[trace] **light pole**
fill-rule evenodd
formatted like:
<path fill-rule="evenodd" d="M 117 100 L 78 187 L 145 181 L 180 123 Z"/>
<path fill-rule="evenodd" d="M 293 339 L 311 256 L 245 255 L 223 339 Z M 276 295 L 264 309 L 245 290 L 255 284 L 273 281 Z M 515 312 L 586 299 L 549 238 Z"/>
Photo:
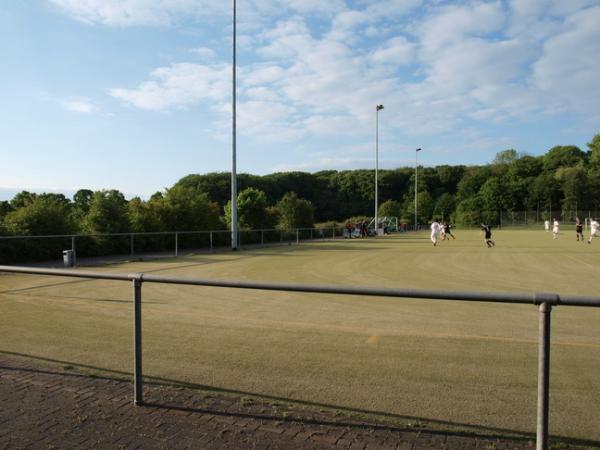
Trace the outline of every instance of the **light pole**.
<path fill-rule="evenodd" d="M 415 231 L 417 231 L 418 219 L 417 220 L 418 214 L 418 199 L 417 195 L 418 185 L 418 152 L 422 150 L 421 148 L 416 148 L 415 153 L 415 201 L 414 199 L 415 206 L 415 210 L 414 227 Z"/>
<path fill-rule="evenodd" d="M 237 250 L 238 245 L 237 194 L 236 152 L 236 66 L 236 0 L 233 0 L 233 39 L 232 52 L 233 56 L 232 69 L 232 161 L 231 184 L 231 246 L 232 250 Z"/>
<path fill-rule="evenodd" d="M 375 214 L 374 219 L 375 235 L 378 236 L 378 115 L 380 110 L 384 109 L 384 105 L 380 104 L 376 106 L 376 156 L 375 179 Z"/>

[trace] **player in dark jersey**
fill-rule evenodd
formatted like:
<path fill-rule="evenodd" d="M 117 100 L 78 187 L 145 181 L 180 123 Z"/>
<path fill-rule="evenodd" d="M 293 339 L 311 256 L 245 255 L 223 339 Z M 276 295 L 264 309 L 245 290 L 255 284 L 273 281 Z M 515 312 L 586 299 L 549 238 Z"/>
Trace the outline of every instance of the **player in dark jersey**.
<path fill-rule="evenodd" d="M 491 239 L 492 234 L 491 227 L 482 223 L 480 228 L 484 231 L 485 235 L 484 241 L 488 248 L 495 246 L 495 242 Z"/>
<path fill-rule="evenodd" d="M 451 239 L 455 239 L 455 236 L 452 234 L 451 229 L 451 225 L 448 223 L 444 222 L 443 225 L 445 237 L 445 239 L 449 239 L 448 235 L 449 236 L 453 238 Z"/>
<path fill-rule="evenodd" d="M 583 226 L 581 221 L 579 217 L 576 217 L 576 231 L 577 241 L 584 241 L 583 232 Z"/>

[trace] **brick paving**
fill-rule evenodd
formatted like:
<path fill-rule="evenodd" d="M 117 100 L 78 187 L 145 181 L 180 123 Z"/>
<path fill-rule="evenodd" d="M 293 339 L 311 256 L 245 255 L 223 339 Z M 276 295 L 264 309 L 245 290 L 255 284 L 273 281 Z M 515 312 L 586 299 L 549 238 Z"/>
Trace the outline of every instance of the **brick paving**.
<path fill-rule="evenodd" d="M 163 449 L 359 449 L 511 449 L 534 448 L 534 443 L 529 439 L 497 439 L 484 434 L 457 432 L 451 433 L 371 422 L 337 412 L 325 412 L 260 400 L 164 385 L 144 384 L 144 407 L 132 405 L 132 386 L 130 382 L 108 378 L 88 376 L 71 369 L 47 365 L 38 362 L 0 354 L 0 449 L 42 448 Z"/>

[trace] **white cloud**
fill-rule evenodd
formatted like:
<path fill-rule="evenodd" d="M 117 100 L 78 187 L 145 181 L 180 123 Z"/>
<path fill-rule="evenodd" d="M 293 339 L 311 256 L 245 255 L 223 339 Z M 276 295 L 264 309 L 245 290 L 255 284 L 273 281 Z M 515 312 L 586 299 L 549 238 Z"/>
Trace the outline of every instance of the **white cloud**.
<path fill-rule="evenodd" d="M 598 117 L 597 108 L 600 97 L 600 84 L 597 77 L 600 71 L 600 28 L 600 6 L 578 12 L 567 19 L 561 32 L 546 41 L 542 57 L 533 66 L 533 77 L 537 86 L 547 95 L 553 96 L 564 110 L 580 110 L 591 113 Z"/>
<path fill-rule="evenodd" d="M 281 2 L 285 4 L 290 8 L 302 14 L 324 14 L 331 15 L 345 8 L 345 2 L 342 0 L 326 0 L 328 1 L 320 0 L 284 0 Z"/>
<path fill-rule="evenodd" d="M 599 8 L 582 9 L 591 1 L 576 0 L 568 5 L 557 0 L 532 0 L 528 2 L 478 1 L 428 3 L 417 14 L 393 21 L 423 4 L 421 0 L 356 0 L 354 9 L 340 1 L 250 0 L 243 5 L 257 15 L 253 20 L 263 23 L 264 31 L 246 34 L 245 54 L 247 58 L 239 70 L 239 131 L 260 140 L 283 141 L 312 136 L 372 133 L 374 104 L 384 103 L 386 108 L 381 117 L 382 127 L 407 133 L 431 134 L 454 131 L 473 121 L 491 123 L 564 111 L 575 113 L 595 111 L 600 95 L 598 77 L 600 48 Z M 111 95 L 139 108 L 157 110 L 176 109 L 207 101 L 214 110 L 229 115 L 231 68 L 226 64 L 216 62 L 208 65 L 183 63 L 157 69 L 135 89 L 117 88 L 110 91 Z M 214 56 L 210 49 L 200 48 L 197 52 L 208 60 Z M 318 28 L 313 24 L 310 14 L 320 14 Z M 224 116 L 216 119 L 216 123 L 225 124 Z M 180 0 L 179 6 L 192 2 Z"/>
<path fill-rule="evenodd" d="M 182 63 L 156 69 L 151 74 L 152 80 L 143 82 L 136 89 L 114 88 L 109 90 L 110 95 L 142 109 L 153 110 L 164 110 L 172 108 L 183 108 L 202 101 L 220 101 L 227 96 L 231 88 L 230 80 L 231 74 L 231 67 L 224 64 L 210 66 L 206 65 L 187 63 Z"/>
<path fill-rule="evenodd" d="M 366 10 L 368 15 L 380 18 L 382 17 L 387 18 L 403 16 L 421 5 L 424 1 L 420 0 L 373 0 L 368 2 L 369 4 Z"/>
<path fill-rule="evenodd" d="M 382 46 L 374 51 L 372 55 L 372 60 L 377 63 L 386 63 L 398 65 L 402 65 L 410 63 L 414 60 L 416 47 L 414 43 L 409 42 L 404 36 L 399 36 L 390 39 Z"/>
<path fill-rule="evenodd" d="M 167 25 L 171 24 L 186 16 L 204 16 L 226 11 L 224 4 L 210 0 L 85 0 L 48 0 L 73 18 L 82 22 L 90 24 L 96 24 L 112 26 Z"/>
<path fill-rule="evenodd" d="M 506 21 L 506 14 L 500 1 L 486 3 L 478 3 L 463 5 L 453 5 L 441 8 L 438 12 L 434 12 L 432 16 L 427 18 L 418 28 L 418 34 L 421 39 L 423 49 L 426 57 L 433 57 L 440 50 L 460 42 L 467 37 L 483 37 L 500 30 Z"/>
<path fill-rule="evenodd" d="M 93 113 L 99 111 L 99 109 L 90 99 L 83 97 L 78 97 L 63 101 L 62 105 L 67 111 L 79 113 L 88 114 Z"/>
<path fill-rule="evenodd" d="M 190 50 L 191 53 L 193 53 L 201 58 L 205 60 L 214 60 L 217 56 L 216 52 L 213 49 L 205 47 L 198 47 L 200 48 L 195 48 Z"/>
<path fill-rule="evenodd" d="M 244 84 L 252 86 L 252 85 L 256 85 L 267 84 L 281 80 L 284 75 L 284 69 L 276 65 L 262 66 L 260 65 L 256 67 L 249 70 L 244 74 L 242 79 Z"/>

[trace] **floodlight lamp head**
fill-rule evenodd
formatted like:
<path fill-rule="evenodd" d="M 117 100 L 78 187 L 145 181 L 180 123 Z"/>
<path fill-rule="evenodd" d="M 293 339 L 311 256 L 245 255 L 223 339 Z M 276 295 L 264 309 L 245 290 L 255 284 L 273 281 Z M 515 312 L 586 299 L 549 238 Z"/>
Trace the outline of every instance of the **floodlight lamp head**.
<path fill-rule="evenodd" d="M 376 106 L 376 110 L 378 111 L 384 109 L 384 106 L 381 104 L 380 104 Z"/>
<path fill-rule="evenodd" d="M 422 150 L 421 148 L 416 148 L 416 152 L 418 152 Z"/>

